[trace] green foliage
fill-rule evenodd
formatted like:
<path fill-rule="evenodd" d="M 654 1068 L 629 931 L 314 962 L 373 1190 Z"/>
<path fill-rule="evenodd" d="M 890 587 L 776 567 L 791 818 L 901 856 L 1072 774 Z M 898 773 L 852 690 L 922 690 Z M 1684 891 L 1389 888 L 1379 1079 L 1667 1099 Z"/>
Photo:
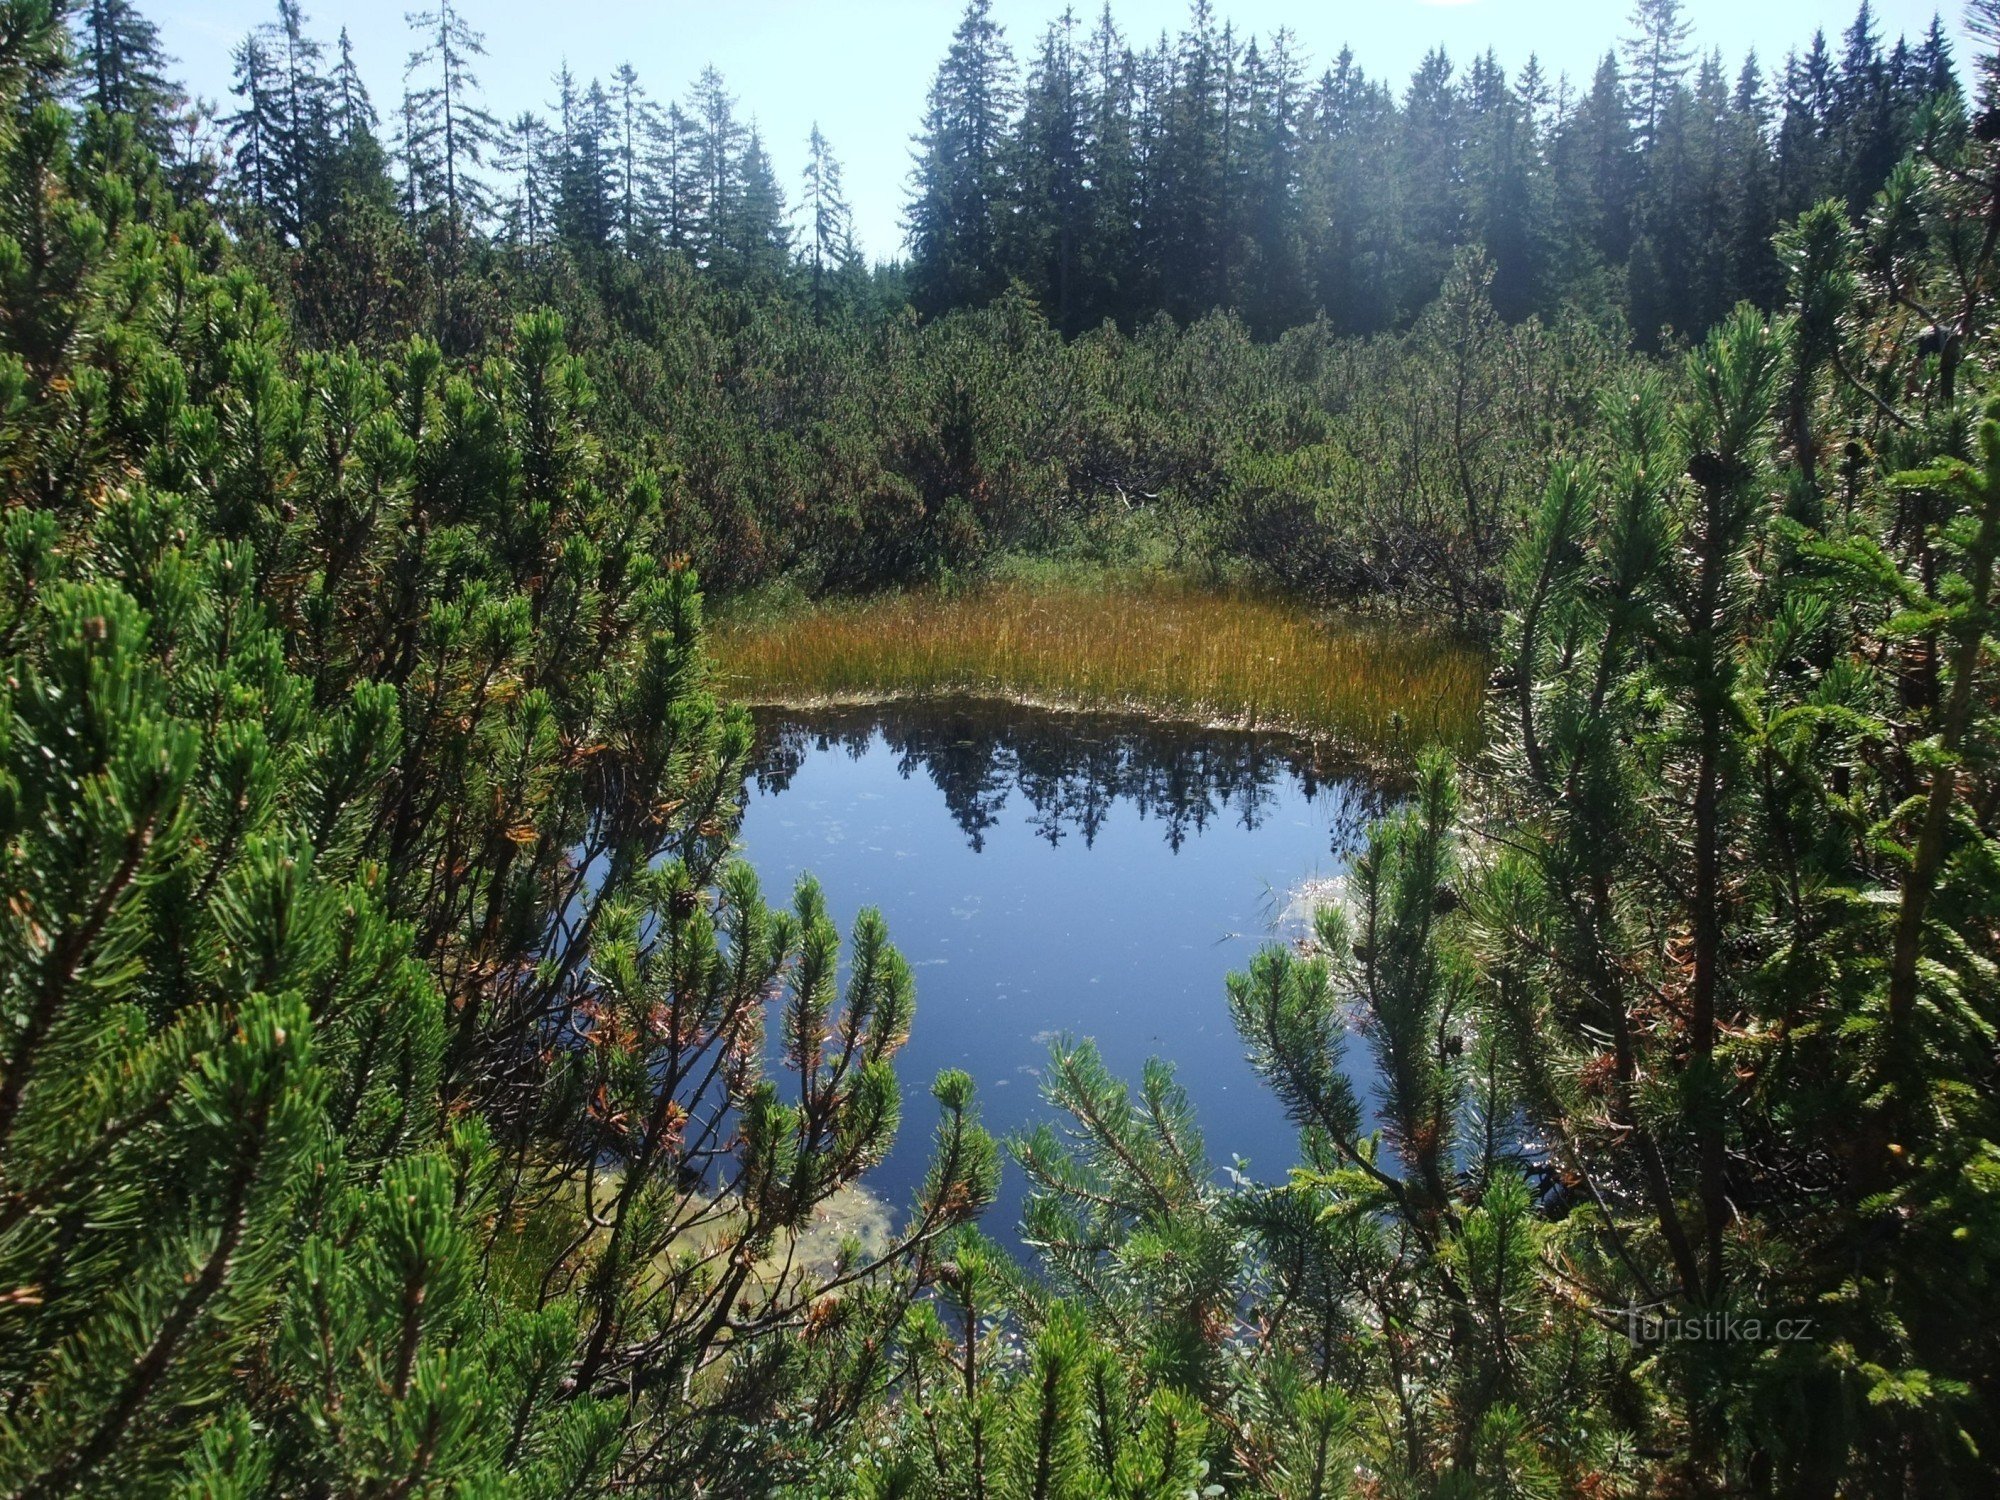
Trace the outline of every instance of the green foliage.
<path fill-rule="evenodd" d="M 892 1062 L 913 1017 L 911 976 L 872 913 L 856 926 L 839 995 L 840 941 L 811 882 L 779 913 L 729 854 L 749 725 L 710 693 L 694 574 L 664 559 L 661 476 L 610 451 L 593 425 L 594 389 L 556 314 L 523 315 L 494 359 L 456 364 L 419 337 L 385 357 L 300 351 L 262 286 L 229 259 L 203 210 L 176 210 L 145 153 L 125 140 L 116 157 L 38 90 L 32 59 L 14 73 L 0 124 L 0 399 L 7 510 L 0 540 L 0 858 L 7 893 L 0 956 L 0 1483 L 10 1494 L 575 1493 L 792 1465 L 880 1396 L 890 1337 L 936 1274 L 935 1242 L 984 1208 L 997 1168 L 962 1076 L 940 1081 L 937 1165 L 893 1241 L 809 1265 L 793 1253 L 803 1228 L 887 1151 L 901 1116 Z"/>
<path fill-rule="evenodd" d="M 775 178 L 716 76 L 682 116 L 566 80 L 560 138 L 524 131 L 518 242 L 484 238 L 475 34 L 449 6 L 428 15 L 394 199 L 349 52 L 328 76 L 295 5 L 245 45 L 226 233 L 194 161 L 158 159 L 179 109 L 144 21 L 109 3 L 74 17 L 92 72 L 70 72 L 59 12 L 0 5 L 0 1481 L 9 1494 L 662 1493 L 974 1497 L 1983 1493 L 1994 1448 L 2000 1121 L 1995 1115 L 2000 407 L 1991 379 L 1995 130 L 1964 115 L 1940 35 L 1885 60 L 1868 19 L 1796 61 L 1773 136 L 1754 69 L 1731 96 L 1664 2 L 1539 146 L 1536 89 L 1429 58 L 1400 107 L 1342 62 L 1297 132 L 1298 68 L 1282 42 L 1252 54 L 1200 10 L 1171 55 L 1049 33 L 1014 118 L 1001 38 L 975 6 L 933 99 L 917 287 L 938 317 L 872 312 L 845 256 L 830 158 L 818 159 L 813 298 L 791 297 Z M 775 904 L 731 852 L 750 729 L 713 691 L 694 562 L 724 585 L 955 580 L 1001 554 L 1111 555 L 1135 545 L 1253 570 L 1317 598 L 1388 592 L 1481 627 L 1503 601 L 1488 751 L 1463 765 L 1428 757 L 1304 945 L 1261 953 L 1226 996 L 1249 1053 L 1299 1127 L 1299 1165 L 1279 1182 L 1216 1169 L 1167 1063 L 1123 1085 L 1087 1040 L 1057 1045 L 1046 1078 L 1056 1123 L 1014 1141 L 1037 1276 L 974 1231 L 1002 1170 L 962 1072 L 938 1078 L 931 1168 L 887 1241 L 809 1254 L 802 1236 L 891 1149 L 913 978 L 872 910 L 843 941 L 810 879 Z M 1611 332 L 1619 268 L 1641 333 L 1716 325 L 1683 359 L 1638 362 Z M 1396 318 L 1441 295 L 1405 334 L 1345 340 L 1306 310 L 1367 296 Z M 1721 173 L 1743 192 L 1697 244 L 1669 221 Z M 1781 162 L 1797 219 L 1773 244 L 1757 195 Z M 1141 189 L 1165 172 L 1165 219 L 1089 199 Z M 1363 174 L 1408 186 L 1388 240 Z M 640 191 L 641 138 L 683 179 Z M 1561 287 L 1591 312 L 1521 321 Z M 1254 164 L 1203 144 L 1242 123 Z M 1470 208 L 1488 253 L 1452 255 Z"/>
<path fill-rule="evenodd" d="M 1980 1493 L 1992 1446 L 1995 988 L 1994 575 L 2000 560 L 2000 414 L 1977 361 L 1983 307 L 1987 244 L 1968 237 L 1993 147 L 1944 130 L 1877 204 L 1901 225 L 1873 246 L 1822 207 L 1782 238 L 1791 314 L 1775 323 L 1742 306 L 1678 366 L 1639 372 L 1606 391 L 1596 442 L 1561 458 L 1503 570 L 1509 602 L 1489 753 L 1467 767 L 1425 762 L 1403 807 L 1374 828 L 1307 952 L 1273 947 L 1230 983 L 1229 1004 L 1248 1049 L 1299 1126 L 1302 1164 L 1280 1185 L 1217 1179 L 1161 1066 L 1130 1094 L 1083 1043 L 1055 1049 L 1046 1087 L 1066 1121 L 1015 1144 L 1035 1189 L 1025 1222 L 1048 1281 L 1013 1293 L 1011 1319 L 1032 1340 L 992 1408 L 1066 1413 L 1058 1352 L 1078 1316 L 1132 1377 L 1196 1400 L 1212 1433 L 1211 1470 L 1226 1491 L 1554 1496 L 1613 1492 Z M 1243 469 L 1270 496 L 1342 483 L 1338 461 L 1309 443 Z M 1374 1065 L 1367 1096 L 1348 1076 L 1350 1036 Z"/>

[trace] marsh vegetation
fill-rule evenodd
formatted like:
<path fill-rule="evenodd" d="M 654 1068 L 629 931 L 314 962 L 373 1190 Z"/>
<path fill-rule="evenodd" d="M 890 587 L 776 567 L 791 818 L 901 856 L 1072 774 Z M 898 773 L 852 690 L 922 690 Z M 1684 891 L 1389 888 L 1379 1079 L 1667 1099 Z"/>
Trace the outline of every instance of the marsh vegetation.
<path fill-rule="evenodd" d="M 729 692 L 744 701 L 801 703 L 906 696 L 989 696 L 1047 706 L 1127 710 L 1185 721 L 1302 733 L 1405 766 L 1425 746 L 1469 749 L 1476 740 L 1488 662 L 1484 651 L 1445 628 L 1417 621 L 1328 614 L 1270 593 L 1220 589 L 1157 575 L 1113 574 L 1100 579 L 1002 580 L 953 591 L 913 590 L 732 621 L 725 613 L 712 637 L 718 671 Z"/>

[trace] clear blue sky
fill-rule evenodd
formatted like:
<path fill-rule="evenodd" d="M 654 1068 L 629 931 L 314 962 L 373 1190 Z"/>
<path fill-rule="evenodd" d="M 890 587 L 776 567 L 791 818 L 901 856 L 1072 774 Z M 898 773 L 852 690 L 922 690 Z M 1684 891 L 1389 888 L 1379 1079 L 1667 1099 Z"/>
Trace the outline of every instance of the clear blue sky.
<path fill-rule="evenodd" d="M 912 134 L 919 123 L 925 92 L 962 9 L 961 0 L 571 0 L 552 4 L 513 0 L 466 0 L 466 16 L 485 33 L 489 55 L 480 71 L 489 108 L 504 118 L 550 98 L 549 76 L 565 58 L 579 77 L 604 76 L 629 59 L 654 97 L 679 97 L 702 67 L 713 61 L 763 129 L 788 194 L 795 186 L 808 130 L 817 119 L 843 162 L 860 241 L 871 257 L 897 253 Z M 1289 26 L 1316 69 L 1346 43 L 1369 74 L 1403 83 L 1428 48 L 1441 44 L 1460 62 L 1492 46 L 1510 72 L 1536 52 L 1548 71 L 1586 80 L 1598 56 L 1626 28 L 1627 0 L 1215 0 L 1217 13 L 1258 36 Z M 1833 41 L 1852 20 L 1859 0 L 1686 0 L 1700 45 L 1721 47 L 1733 71 L 1751 46 L 1770 65 L 1822 27 Z M 276 14 L 273 0 L 144 0 L 191 89 L 214 100 L 227 97 L 229 48 L 246 30 Z M 409 43 L 404 0 L 308 0 L 309 30 L 330 42 L 343 24 L 349 28 L 368 84 L 385 116 L 399 94 Z M 1951 27 L 1961 67 L 1969 54 L 1953 0 L 1876 0 L 1883 33 L 1919 35 L 1939 9 Z M 1128 37 L 1143 41 L 1182 26 L 1187 0 L 1115 0 L 1114 12 Z M 1020 57 L 1062 9 L 1061 0 L 996 0 L 994 12 Z M 1100 0 L 1080 0 L 1078 16 L 1094 22 Z"/>

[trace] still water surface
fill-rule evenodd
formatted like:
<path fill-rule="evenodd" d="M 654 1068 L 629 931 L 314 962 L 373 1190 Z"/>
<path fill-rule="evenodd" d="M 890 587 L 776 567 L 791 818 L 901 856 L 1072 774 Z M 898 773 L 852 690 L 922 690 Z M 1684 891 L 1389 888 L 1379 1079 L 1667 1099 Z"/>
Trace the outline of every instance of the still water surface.
<path fill-rule="evenodd" d="M 1163 726 L 1134 718 L 1056 714 L 996 705 L 934 703 L 809 712 L 759 711 L 759 756 L 742 829 L 743 850 L 774 902 L 806 871 L 820 878 L 843 934 L 863 905 L 879 906 L 918 981 L 914 1035 L 898 1061 L 906 1108 L 896 1151 L 867 1181 L 901 1213 L 921 1179 L 935 1113 L 927 1083 L 943 1067 L 973 1075 L 986 1124 L 1003 1137 L 1051 1116 L 1039 1083 L 1051 1038 L 1094 1037 L 1113 1073 L 1134 1080 L 1148 1055 L 1174 1061 L 1219 1168 L 1242 1156 L 1256 1177 L 1277 1178 L 1296 1159 L 1294 1133 L 1250 1068 L 1228 1016 L 1224 980 L 1267 942 L 1298 936 L 1292 898 L 1305 882 L 1335 876 L 1382 798 L 1351 770 L 1287 738 Z M 1013 1243 L 1025 1184 L 1010 1159 L 987 1232 Z"/>

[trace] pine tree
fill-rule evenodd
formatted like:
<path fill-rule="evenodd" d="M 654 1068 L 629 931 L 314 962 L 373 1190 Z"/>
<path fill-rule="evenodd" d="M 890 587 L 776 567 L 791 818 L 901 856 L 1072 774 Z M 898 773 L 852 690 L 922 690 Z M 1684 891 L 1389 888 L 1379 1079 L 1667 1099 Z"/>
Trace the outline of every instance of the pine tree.
<path fill-rule="evenodd" d="M 1983 109 L 1992 109 L 2000 95 L 2000 6 L 1993 5 L 1992 0 L 1968 0 L 1964 15 L 1964 25 L 1980 48 L 1974 60 L 1976 87 L 1972 98 Z"/>
<path fill-rule="evenodd" d="M 608 453 L 560 318 L 524 315 L 499 353 L 460 368 L 402 326 L 389 359 L 300 349 L 268 292 L 201 207 L 176 208 L 131 143 L 31 92 L 56 67 L 26 56 L 0 97 L 0 243 L 49 247 L 0 278 L 1 455 L 17 501 L 0 530 L 0 921 L 0 1276 L 22 1296 L 0 1332 L 0 1487 L 9 1493 L 596 1492 L 616 1482 L 683 1491 L 738 1463 L 791 1483 L 806 1462 L 777 1432 L 804 1410 L 829 1442 L 881 1391 L 888 1342 L 935 1274 L 930 1247 L 977 1215 L 993 1192 L 994 1149 L 972 1117 L 969 1079 L 940 1080 L 939 1165 L 884 1256 L 780 1278 L 768 1270 L 829 1197 L 886 1154 L 900 1111 L 892 1061 L 911 1025 L 911 973 L 870 916 L 844 952 L 810 883 L 779 913 L 728 856 L 750 727 L 712 696 L 693 575 L 669 565 L 659 477 Z M 771 1025 L 795 1043 L 769 1077 L 759 1037 Z M 607 875 L 576 903 L 577 858 Z"/>

